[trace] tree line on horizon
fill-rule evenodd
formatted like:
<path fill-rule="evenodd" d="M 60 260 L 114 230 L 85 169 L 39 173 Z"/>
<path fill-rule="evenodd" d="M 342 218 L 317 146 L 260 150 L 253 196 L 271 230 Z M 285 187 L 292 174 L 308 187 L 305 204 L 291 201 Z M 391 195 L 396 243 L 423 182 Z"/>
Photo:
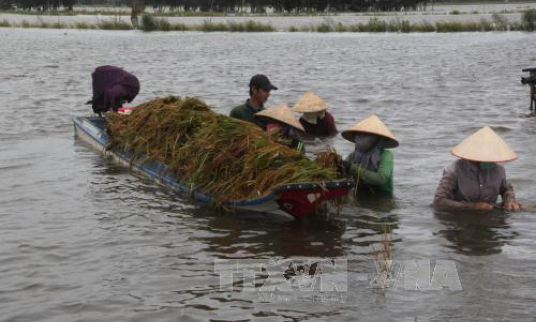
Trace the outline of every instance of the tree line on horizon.
<path fill-rule="evenodd" d="M 430 0 L 114 0 L 110 1 L 88 0 L 0 0 L 0 8 L 4 10 L 14 9 L 44 11 L 61 10 L 73 10 L 74 5 L 106 5 L 135 7 L 140 5 L 151 6 L 157 11 L 167 8 L 170 12 L 193 11 L 227 13 L 249 12 L 254 13 L 265 13 L 269 7 L 278 13 L 309 13 L 342 12 L 349 11 L 358 12 L 381 11 L 395 11 L 423 9 L 429 4 Z"/>

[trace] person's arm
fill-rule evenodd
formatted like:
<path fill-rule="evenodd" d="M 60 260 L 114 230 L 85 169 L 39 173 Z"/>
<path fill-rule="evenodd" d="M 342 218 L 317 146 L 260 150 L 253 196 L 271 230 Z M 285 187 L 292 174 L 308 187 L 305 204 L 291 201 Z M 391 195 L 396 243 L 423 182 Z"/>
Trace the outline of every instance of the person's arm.
<path fill-rule="evenodd" d="M 327 114 L 327 112 L 326 111 L 327 123 L 327 124 L 329 136 L 333 136 L 337 134 L 338 133 L 333 116 L 331 114 Z"/>
<path fill-rule="evenodd" d="M 493 205 L 482 202 L 476 203 L 460 201 L 455 200 L 455 193 L 458 188 L 458 180 L 454 165 L 444 170 L 444 173 L 436 190 L 433 203 L 434 207 L 445 209 L 468 210 L 492 210 Z"/>
<path fill-rule="evenodd" d="M 388 151 L 383 151 L 381 155 L 381 159 L 377 171 L 367 170 L 358 165 L 352 165 L 350 171 L 356 179 L 359 178 L 359 180 L 367 183 L 373 185 L 379 186 L 387 184 L 393 172 L 393 154 Z"/>
<path fill-rule="evenodd" d="M 504 178 L 501 183 L 500 193 L 502 198 L 503 202 L 516 201 L 515 196 L 515 194 L 513 186 Z"/>
<path fill-rule="evenodd" d="M 506 177 L 504 177 L 501 183 L 500 193 L 503 201 L 502 205 L 506 210 L 510 210 L 517 211 L 521 209 L 521 205 L 516 201 L 514 189 L 512 185 L 506 180 Z"/>

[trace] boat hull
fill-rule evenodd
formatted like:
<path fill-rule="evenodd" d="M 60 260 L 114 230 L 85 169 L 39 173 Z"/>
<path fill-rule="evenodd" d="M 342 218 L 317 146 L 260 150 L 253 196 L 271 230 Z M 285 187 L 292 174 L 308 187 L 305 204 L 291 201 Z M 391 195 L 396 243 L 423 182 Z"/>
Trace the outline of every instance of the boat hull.
<path fill-rule="evenodd" d="M 224 204 L 225 208 L 234 211 L 250 211 L 273 214 L 287 217 L 301 219 L 314 212 L 320 203 L 326 200 L 337 198 L 346 195 L 353 185 L 346 180 L 326 183 L 299 183 L 282 185 L 278 187 L 268 195 L 256 199 L 228 201 Z M 187 196 L 203 204 L 213 204 L 211 196 L 179 182 L 166 165 L 156 162 L 131 162 L 132 154 L 127 152 L 110 151 L 105 148 L 108 141 L 108 136 L 104 130 L 105 120 L 99 117 L 75 117 L 73 120 L 75 135 L 105 156 L 124 166 L 129 167 L 135 172 L 153 180 L 158 183 L 169 187 L 182 195 Z"/>

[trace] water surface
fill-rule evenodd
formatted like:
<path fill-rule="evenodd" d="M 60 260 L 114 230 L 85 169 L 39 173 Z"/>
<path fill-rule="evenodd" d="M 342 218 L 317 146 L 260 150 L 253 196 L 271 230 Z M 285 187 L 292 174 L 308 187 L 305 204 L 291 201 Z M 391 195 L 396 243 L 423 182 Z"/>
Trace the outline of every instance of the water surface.
<path fill-rule="evenodd" d="M 468 321 L 531 321 L 535 315 L 536 223 L 533 204 L 536 199 L 534 162 L 536 118 L 528 117 L 528 89 L 520 84 L 521 68 L 536 67 L 534 45 L 536 35 L 520 33 L 399 34 L 245 34 L 159 33 L 0 29 L 0 181 L 0 313 L 3 321 L 209 321 L 220 320 L 279 321 Z M 384 120 L 401 143 L 395 152 L 395 196 L 393 200 L 372 200 L 358 197 L 346 205 L 338 219 L 329 224 L 297 223 L 259 215 L 233 216 L 198 207 L 149 181 L 134 176 L 100 156 L 73 136 L 72 116 L 88 115 L 92 70 L 102 64 L 120 65 L 140 78 L 142 89 L 134 104 L 162 95 L 199 95 L 223 114 L 246 99 L 248 78 L 257 73 L 266 73 L 280 89 L 272 93 L 269 103 L 294 103 L 304 91 L 314 91 L 328 102 L 341 130 L 374 113 Z M 482 126 L 491 125 L 521 157 L 505 167 L 518 197 L 529 209 L 518 213 L 462 214 L 455 216 L 434 212 L 429 205 L 443 168 L 455 160 L 447 151 Z M 347 301 L 329 304 L 316 302 L 264 302 L 251 295 L 220 290 L 212 260 L 221 258 L 280 259 L 301 256 L 349 259 Z M 371 288 L 365 277 L 371 274 L 371 243 L 378 250 L 385 224 L 393 228 L 393 258 L 397 261 L 412 259 L 455 261 L 463 291 L 416 291 L 395 287 L 384 290 Z M 350 153 L 353 145 L 339 136 L 329 142 L 342 154 Z"/>

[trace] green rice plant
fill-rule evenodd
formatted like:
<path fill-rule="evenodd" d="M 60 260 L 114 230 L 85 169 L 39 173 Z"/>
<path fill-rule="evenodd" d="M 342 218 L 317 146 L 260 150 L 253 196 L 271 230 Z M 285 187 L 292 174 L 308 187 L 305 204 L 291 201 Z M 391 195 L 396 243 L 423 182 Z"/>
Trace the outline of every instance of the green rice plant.
<path fill-rule="evenodd" d="M 467 32 L 487 31 L 487 30 L 483 28 L 490 28 L 491 24 L 488 20 L 482 19 L 480 22 L 470 21 L 462 23 L 462 31 Z M 487 26 L 483 26 L 483 22 L 487 24 Z"/>
<path fill-rule="evenodd" d="M 458 15 L 462 13 L 458 10 L 452 10 L 454 11 L 450 11 L 449 14 L 452 15 Z"/>
<path fill-rule="evenodd" d="M 426 21 L 422 21 L 424 22 L 413 24 L 412 23 L 411 28 L 412 32 L 436 32 L 436 27 L 432 24 Z"/>
<path fill-rule="evenodd" d="M 393 20 L 391 20 L 387 25 L 387 29 L 385 30 L 392 32 L 402 32 L 407 33 L 411 31 L 411 24 L 410 22 L 406 20 L 402 20 L 398 18 Z"/>
<path fill-rule="evenodd" d="M 528 31 L 532 31 L 536 30 L 536 9 L 530 9 L 525 11 L 524 10 L 522 17 L 521 22 L 523 30 Z"/>
<path fill-rule="evenodd" d="M 21 24 L 19 25 L 23 28 L 31 28 L 31 26 L 30 22 L 29 22 L 26 20 L 22 20 Z"/>
<path fill-rule="evenodd" d="M 331 32 L 335 30 L 329 24 L 325 23 L 321 23 L 316 27 L 316 31 L 319 32 L 325 33 L 326 32 Z"/>
<path fill-rule="evenodd" d="M 47 22 L 43 21 L 41 21 L 36 24 L 38 25 L 35 25 L 35 27 L 40 28 L 45 28 L 43 29 L 51 28 L 51 24 Z"/>
<path fill-rule="evenodd" d="M 486 32 L 491 31 L 495 31 L 495 25 L 490 21 L 486 19 L 482 18 L 479 23 L 480 31 Z"/>
<path fill-rule="evenodd" d="M 186 25 L 182 23 L 171 24 L 171 30 L 176 31 L 187 31 L 193 29 L 187 25 Z"/>
<path fill-rule="evenodd" d="M 213 22 L 205 20 L 202 25 L 196 27 L 197 30 L 205 32 L 262 32 L 272 32 L 277 30 L 274 27 L 268 24 L 264 24 L 256 22 L 252 20 L 245 22 L 226 22 L 228 23 L 220 22 Z"/>
<path fill-rule="evenodd" d="M 10 22 L 9 21 L 4 19 L 5 20 L 1 20 L 0 23 L 0 27 L 10 27 L 12 26 Z"/>
<path fill-rule="evenodd" d="M 246 23 L 246 30 L 249 32 L 275 32 L 276 28 L 269 24 L 265 24 L 256 22 L 252 20 L 251 20 Z"/>
<path fill-rule="evenodd" d="M 363 29 L 359 31 L 368 32 L 387 32 L 388 30 L 388 26 L 386 22 L 377 18 L 371 18 L 368 22 L 367 24 L 362 25 Z"/>
<path fill-rule="evenodd" d="M 67 26 L 63 23 L 58 21 L 59 22 L 55 22 L 51 24 L 50 23 L 50 28 L 57 29 L 65 29 L 66 27 Z"/>
<path fill-rule="evenodd" d="M 168 20 L 164 19 L 160 19 L 158 20 L 157 21 L 157 26 L 158 30 L 164 31 L 168 31 L 172 30 L 172 25 L 170 24 Z"/>
<path fill-rule="evenodd" d="M 334 27 L 336 28 L 334 28 L 336 32 L 346 32 L 348 31 L 346 26 L 344 25 L 340 22 Z"/>
<path fill-rule="evenodd" d="M 350 32 L 360 32 L 360 25 L 358 24 L 352 24 L 350 25 L 346 25 L 345 27 L 345 31 Z"/>
<path fill-rule="evenodd" d="M 510 22 L 508 25 L 508 30 L 511 31 L 522 31 L 523 29 L 523 24 L 520 22 Z"/>
<path fill-rule="evenodd" d="M 435 23 L 437 32 L 441 33 L 452 32 L 459 32 L 466 31 L 465 29 L 464 31 L 464 26 L 461 22 L 453 21 L 439 21 Z"/>
<path fill-rule="evenodd" d="M 74 28 L 77 29 L 92 29 L 92 26 L 91 26 L 86 23 L 82 22 L 78 22 L 74 24 Z"/>
<path fill-rule="evenodd" d="M 290 26 L 292 27 L 289 27 L 288 32 L 299 32 L 299 31 L 298 27 L 294 26 Z"/>
<path fill-rule="evenodd" d="M 133 26 L 129 23 L 123 21 L 117 20 L 113 21 L 102 21 L 97 24 L 97 28 L 99 29 L 106 30 L 131 30 Z"/>
<path fill-rule="evenodd" d="M 498 13 L 493 13 L 491 18 L 494 28 L 494 30 L 499 31 L 506 31 L 510 28 L 509 27 L 508 19 L 504 16 Z"/>
<path fill-rule="evenodd" d="M 412 31 L 412 25 L 409 21 L 405 20 L 402 20 L 400 23 L 400 32 L 404 33 L 408 33 Z"/>
<path fill-rule="evenodd" d="M 248 20 L 250 21 L 240 23 L 232 22 L 228 22 L 228 30 L 232 32 L 271 32 L 276 31 L 274 27 L 268 24 L 264 24 L 256 22 L 252 20 Z"/>
<path fill-rule="evenodd" d="M 201 25 L 197 27 L 199 31 L 208 32 L 228 31 L 229 31 L 229 26 L 223 23 L 214 23 L 210 21 L 206 20 Z"/>
<path fill-rule="evenodd" d="M 143 31 L 148 32 L 154 31 L 158 29 L 158 25 L 157 22 L 151 14 L 148 14 L 146 13 L 142 15 L 141 28 Z"/>
<path fill-rule="evenodd" d="M 384 230 L 381 237 L 380 248 L 375 250 L 374 243 L 370 243 L 371 249 L 371 255 L 375 263 L 378 270 L 378 275 L 372 282 L 371 280 L 371 285 L 382 288 L 388 288 L 390 285 L 390 281 L 392 276 L 393 270 L 393 252 L 391 244 L 392 244 L 392 231 L 386 222 L 384 225 Z"/>

